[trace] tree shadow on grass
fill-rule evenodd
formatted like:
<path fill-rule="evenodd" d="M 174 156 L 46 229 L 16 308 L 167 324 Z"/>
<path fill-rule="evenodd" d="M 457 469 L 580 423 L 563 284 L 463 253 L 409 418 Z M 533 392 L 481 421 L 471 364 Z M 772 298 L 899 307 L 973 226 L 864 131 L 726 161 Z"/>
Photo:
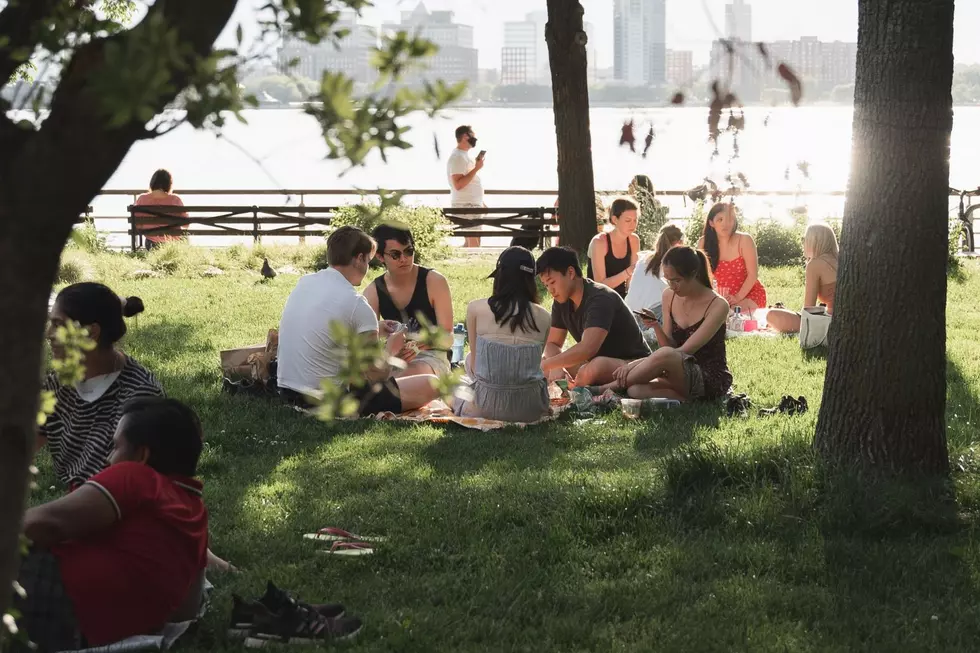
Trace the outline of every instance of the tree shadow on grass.
<path fill-rule="evenodd" d="M 724 407 L 718 401 L 683 405 L 677 408 L 660 411 L 649 417 L 636 422 L 634 447 L 637 452 L 646 457 L 659 457 L 693 441 L 698 433 L 719 428 Z"/>
<path fill-rule="evenodd" d="M 826 361 L 828 357 L 828 347 L 823 346 L 806 349 L 801 350 L 802 358 L 807 361 Z"/>

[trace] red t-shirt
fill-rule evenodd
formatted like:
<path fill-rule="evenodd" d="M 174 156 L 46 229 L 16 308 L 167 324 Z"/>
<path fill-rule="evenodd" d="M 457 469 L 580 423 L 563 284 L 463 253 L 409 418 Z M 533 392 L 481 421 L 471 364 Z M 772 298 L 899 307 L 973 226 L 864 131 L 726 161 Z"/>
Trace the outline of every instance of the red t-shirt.
<path fill-rule="evenodd" d="M 79 541 L 66 542 L 51 549 L 59 560 L 64 587 L 73 604 L 80 631 L 91 646 L 101 646 L 138 634 L 148 634 L 161 628 L 181 605 L 194 581 L 207 564 L 208 532 L 208 515 L 201 496 L 202 483 L 192 479 L 163 476 L 145 464 L 125 462 L 113 465 L 93 477 L 86 483 L 104 492 L 116 509 L 118 521 L 105 531 Z"/>

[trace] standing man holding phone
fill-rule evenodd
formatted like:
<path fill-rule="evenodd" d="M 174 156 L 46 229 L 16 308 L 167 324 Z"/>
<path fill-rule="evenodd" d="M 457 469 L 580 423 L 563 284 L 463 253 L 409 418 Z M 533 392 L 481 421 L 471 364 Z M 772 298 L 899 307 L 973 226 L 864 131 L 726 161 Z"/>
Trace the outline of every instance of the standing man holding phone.
<path fill-rule="evenodd" d="M 451 208 L 472 208 L 485 207 L 483 186 L 478 172 L 483 168 L 486 151 L 482 149 L 474 159 L 469 152 L 477 146 L 477 138 L 471 126 L 462 124 L 455 131 L 457 145 L 449 157 L 447 167 L 451 193 Z M 480 237 L 465 237 L 464 247 L 480 247 Z M 472 218 L 480 218 L 478 214 Z"/>

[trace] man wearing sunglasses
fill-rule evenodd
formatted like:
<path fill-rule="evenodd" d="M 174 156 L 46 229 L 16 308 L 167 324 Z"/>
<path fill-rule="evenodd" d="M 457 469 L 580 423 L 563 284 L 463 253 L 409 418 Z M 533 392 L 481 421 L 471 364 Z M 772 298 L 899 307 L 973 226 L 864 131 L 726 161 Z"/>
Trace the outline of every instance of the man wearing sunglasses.
<path fill-rule="evenodd" d="M 450 353 L 451 336 L 454 323 L 451 293 L 448 282 L 444 275 L 415 263 L 415 244 L 410 230 L 389 224 L 383 224 L 374 230 L 372 235 L 378 246 L 377 257 L 387 270 L 364 290 L 363 295 L 379 319 L 406 325 L 409 339 L 399 355 L 409 366 L 396 376 L 403 377 L 425 374 L 444 375 L 450 373 Z M 421 332 L 423 323 L 438 328 L 444 342 L 434 346 L 421 344 L 411 336 Z"/>
<path fill-rule="evenodd" d="M 479 174 L 484 165 L 486 150 L 481 150 L 474 159 L 470 152 L 477 146 L 477 138 L 471 126 L 462 124 L 455 131 L 456 147 L 448 158 L 447 169 L 450 186 L 452 208 L 474 208 L 485 207 L 483 186 Z M 465 237 L 464 247 L 480 247 L 480 237 Z M 481 215 L 466 216 L 477 220 Z M 477 224 L 472 228 L 478 228 Z"/>

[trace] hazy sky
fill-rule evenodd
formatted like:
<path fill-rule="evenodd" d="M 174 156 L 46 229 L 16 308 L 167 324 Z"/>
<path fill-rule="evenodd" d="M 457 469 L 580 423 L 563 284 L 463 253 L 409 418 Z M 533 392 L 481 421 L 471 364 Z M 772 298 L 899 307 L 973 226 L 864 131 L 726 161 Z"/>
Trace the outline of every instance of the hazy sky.
<path fill-rule="evenodd" d="M 857 0 L 749 0 L 753 10 L 753 39 L 768 41 L 813 36 L 826 40 L 857 41 Z M 527 12 L 547 9 L 545 0 L 424 0 L 428 9 L 447 9 L 455 12 L 457 22 L 474 26 L 476 46 L 480 49 L 480 68 L 499 68 L 504 21 L 522 19 Z M 727 0 L 667 0 L 667 48 L 694 50 L 696 62 L 704 63 L 708 60 L 710 45 L 716 34 L 706 14 L 710 16 L 719 30 L 724 30 L 724 10 Z M 980 63 L 980 43 L 975 30 L 980 23 L 980 0 L 956 0 L 955 52 L 957 63 Z M 612 66 L 613 34 L 612 30 L 613 0 L 581 0 L 585 10 L 585 19 L 595 25 L 599 67 Z M 419 0 L 374 0 L 375 7 L 363 13 L 365 22 L 376 24 L 397 20 L 400 11 L 413 9 Z M 242 0 L 238 16 L 247 23 L 252 21 L 252 0 Z"/>

